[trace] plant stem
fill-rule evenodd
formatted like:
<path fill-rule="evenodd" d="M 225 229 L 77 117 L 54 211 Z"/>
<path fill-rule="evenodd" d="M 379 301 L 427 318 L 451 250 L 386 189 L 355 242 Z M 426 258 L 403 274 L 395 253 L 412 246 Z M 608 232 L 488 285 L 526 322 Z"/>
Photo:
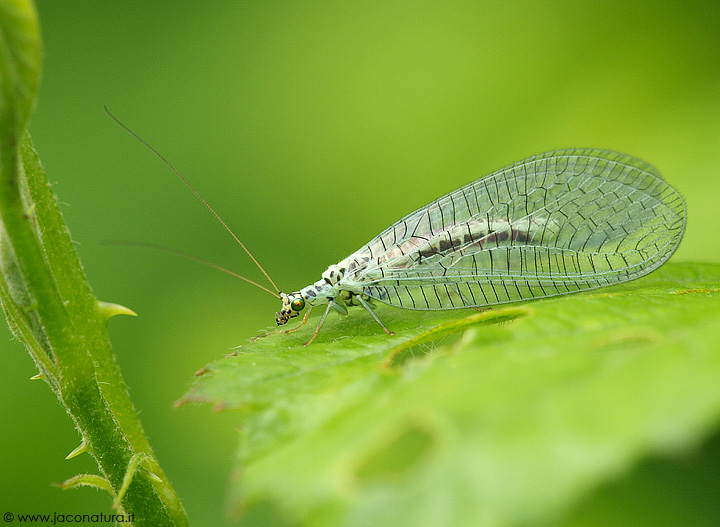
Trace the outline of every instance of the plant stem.
<path fill-rule="evenodd" d="M 28 0 L 0 0 L 0 218 L 0 299 L 12 330 L 27 348 L 43 376 L 66 409 L 124 512 L 134 515 L 134 525 L 187 525 L 188 521 L 179 499 L 155 458 L 130 399 L 110 344 L 107 329 L 108 310 L 101 307 L 90 288 L 59 209 L 29 136 L 24 129 L 32 108 L 39 78 L 40 38 L 34 7 Z"/>

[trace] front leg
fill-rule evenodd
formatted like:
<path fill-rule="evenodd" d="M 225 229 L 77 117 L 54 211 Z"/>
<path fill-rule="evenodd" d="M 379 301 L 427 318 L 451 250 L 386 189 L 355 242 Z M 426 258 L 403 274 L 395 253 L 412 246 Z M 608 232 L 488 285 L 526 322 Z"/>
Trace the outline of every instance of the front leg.
<path fill-rule="evenodd" d="M 341 298 L 339 302 L 332 298 L 329 298 L 327 307 L 324 312 L 310 340 L 304 343 L 303 346 L 307 346 L 314 341 L 320 330 L 331 308 L 335 309 L 337 311 L 341 314 L 346 315 L 347 313 L 347 309 Z"/>
<path fill-rule="evenodd" d="M 308 309 L 301 322 L 298 326 L 282 331 L 282 334 L 285 335 L 292 333 L 303 327 L 307 322 L 313 306 L 309 306 Z"/>

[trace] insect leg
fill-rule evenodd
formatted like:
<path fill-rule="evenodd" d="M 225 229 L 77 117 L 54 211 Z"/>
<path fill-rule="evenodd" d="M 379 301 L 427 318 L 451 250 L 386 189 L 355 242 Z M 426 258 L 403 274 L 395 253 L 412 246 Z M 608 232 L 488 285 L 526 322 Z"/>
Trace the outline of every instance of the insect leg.
<path fill-rule="evenodd" d="M 311 311 L 313 306 L 309 306 L 308 309 L 301 322 L 298 326 L 283 331 L 282 334 L 286 335 L 294 332 L 303 327 L 307 322 Z"/>
<path fill-rule="evenodd" d="M 303 346 L 307 346 L 312 343 L 318 334 L 331 308 L 333 307 L 334 302 L 331 298 L 326 308 L 312 336 L 308 341 L 303 344 Z"/>
<path fill-rule="evenodd" d="M 387 328 L 379 318 L 374 311 L 371 306 L 367 301 L 363 299 L 361 295 L 356 295 L 355 297 L 360 303 L 368 312 L 372 317 L 384 330 L 388 335 L 394 335 L 394 333 Z"/>
<path fill-rule="evenodd" d="M 331 307 L 333 307 L 339 314 L 343 315 L 347 315 L 348 313 L 346 306 L 344 302 L 341 298 L 336 298 L 338 299 L 331 299 L 330 302 Z"/>

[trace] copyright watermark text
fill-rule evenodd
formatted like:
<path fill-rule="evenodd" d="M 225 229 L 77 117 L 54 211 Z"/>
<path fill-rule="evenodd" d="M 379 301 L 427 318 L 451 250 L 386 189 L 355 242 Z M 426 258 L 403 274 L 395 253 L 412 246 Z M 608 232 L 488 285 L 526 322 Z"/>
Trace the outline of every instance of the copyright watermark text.
<path fill-rule="evenodd" d="M 135 519 L 133 513 L 129 514 L 108 514 L 104 513 L 90 514 L 64 514 L 60 513 L 46 514 L 16 514 L 12 512 L 5 512 L 3 518 L 6 523 L 16 522 L 19 523 L 35 523 L 55 525 L 58 524 L 107 523 L 115 522 L 120 524 L 125 523 L 132 523 Z"/>

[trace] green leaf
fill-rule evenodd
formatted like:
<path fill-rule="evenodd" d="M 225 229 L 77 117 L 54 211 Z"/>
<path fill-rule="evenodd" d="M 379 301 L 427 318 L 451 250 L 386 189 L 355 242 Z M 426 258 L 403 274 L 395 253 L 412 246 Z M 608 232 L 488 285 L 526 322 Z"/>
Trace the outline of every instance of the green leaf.
<path fill-rule="evenodd" d="M 207 367 L 185 399 L 242 410 L 242 435 L 237 468 L 242 475 L 234 491 L 234 509 L 248 511 L 247 518 L 278 517 L 291 524 L 427 526 L 536 524 L 561 517 L 597 486 L 627 471 L 649 456 L 672 456 L 687 450 L 718 429 L 720 413 L 720 264 L 669 264 L 649 276 L 622 286 L 506 307 L 478 314 L 455 312 L 427 313 L 378 308 L 378 314 L 397 334 L 388 338 L 364 312 L 328 321 L 313 345 L 301 347 L 314 328 L 305 328 L 286 337 L 277 333 L 240 348 L 236 354 Z M 458 332 L 455 341 L 430 339 L 451 327 Z M 408 349 L 405 344 L 413 339 L 420 344 Z"/>

